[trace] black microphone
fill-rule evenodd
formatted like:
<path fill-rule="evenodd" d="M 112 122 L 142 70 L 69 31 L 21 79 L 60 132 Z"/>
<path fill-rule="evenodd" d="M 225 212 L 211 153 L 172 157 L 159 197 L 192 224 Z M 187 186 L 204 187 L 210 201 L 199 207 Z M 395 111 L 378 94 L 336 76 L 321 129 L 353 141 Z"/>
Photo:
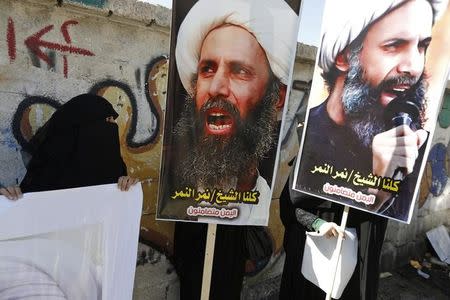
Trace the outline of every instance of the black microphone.
<path fill-rule="evenodd" d="M 417 122 L 420 114 L 420 108 L 418 104 L 413 101 L 409 100 L 411 97 L 408 92 L 405 92 L 400 95 L 391 101 L 385 108 L 384 115 L 386 127 L 390 128 L 394 128 L 401 125 L 407 125 L 410 127 L 413 122 Z"/>
<path fill-rule="evenodd" d="M 401 94 L 391 101 L 386 107 L 384 113 L 385 125 L 389 128 L 393 128 L 397 127 L 401 125 L 408 125 L 411 129 L 411 124 L 417 123 L 420 113 L 420 108 L 418 104 L 410 100 L 413 97 L 409 94 L 412 93 L 408 91 Z M 397 180 L 402 180 L 406 175 L 406 168 L 397 168 L 394 173 L 393 178 Z"/>

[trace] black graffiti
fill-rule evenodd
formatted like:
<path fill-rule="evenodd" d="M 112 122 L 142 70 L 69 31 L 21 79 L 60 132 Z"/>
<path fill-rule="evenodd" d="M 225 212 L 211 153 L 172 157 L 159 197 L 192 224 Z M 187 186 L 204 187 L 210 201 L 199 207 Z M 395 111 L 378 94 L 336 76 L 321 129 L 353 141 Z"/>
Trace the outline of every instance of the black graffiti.
<path fill-rule="evenodd" d="M 19 105 L 13 117 L 12 122 L 12 126 L 13 134 L 17 141 L 24 150 L 30 152 L 31 148 L 29 141 L 24 134 L 22 125 L 24 124 L 23 119 L 25 116 L 27 111 L 34 105 L 38 104 L 42 104 L 47 105 L 56 109 L 62 105 L 58 102 L 50 98 L 41 96 L 31 96 L 24 99 Z"/>
<path fill-rule="evenodd" d="M 91 87 L 88 92 L 95 94 L 101 93 L 102 89 L 110 87 L 116 87 L 123 91 L 129 99 L 131 107 L 131 123 L 126 134 L 126 144 L 128 148 L 135 149 L 147 146 L 156 142 L 159 136 L 161 128 L 160 123 L 161 123 L 162 113 L 159 107 L 158 99 L 154 99 L 153 94 L 159 92 L 152 90 L 148 83 L 151 79 L 152 74 L 159 71 L 160 66 L 167 63 L 167 56 L 159 56 L 146 65 L 145 74 L 146 81 L 144 87 L 146 99 L 151 113 L 154 117 L 156 121 L 150 135 L 142 141 L 135 141 L 138 122 L 138 110 L 136 98 L 130 87 L 125 83 L 120 81 L 109 79 L 103 80 L 98 82 Z M 26 97 L 19 105 L 13 117 L 11 126 L 13 130 L 13 134 L 17 141 L 24 150 L 31 151 L 29 140 L 32 137 L 24 135 L 24 128 L 28 124 L 24 119 L 28 111 L 30 111 L 35 104 L 44 104 L 53 107 L 55 110 L 63 104 L 53 99 L 39 95 Z M 164 94 L 167 92 L 163 91 L 160 93 Z M 139 86 L 142 84 L 138 81 Z"/>
<path fill-rule="evenodd" d="M 169 62 L 167 56 L 160 56 L 153 60 L 146 66 L 145 75 L 146 80 L 145 83 L 145 92 L 146 98 L 149 104 L 151 111 L 155 116 L 156 120 L 156 126 L 153 134 L 150 138 L 152 141 L 157 138 L 158 134 L 160 130 L 161 118 L 154 103 L 157 103 L 157 99 L 153 99 L 152 95 L 149 93 L 153 90 L 149 87 L 148 83 L 150 79 L 152 72 L 158 72 L 159 66 L 163 63 Z M 166 91 L 161 92 L 165 95 L 167 94 Z"/>
<path fill-rule="evenodd" d="M 131 121 L 131 125 L 129 130 L 126 136 L 126 142 L 128 147 L 132 148 L 136 148 L 144 146 L 152 142 L 152 139 L 150 138 L 142 142 L 138 142 L 132 141 L 136 133 L 137 127 L 137 120 L 138 112 L 136 99 L 133 93 L 127 84 L 119 81 L 113 80 L 105 80 L 94 85 L 88 93 L 97 94 L 104 88 L 107 87 L 116 87 L 122 90 L 127 96 L 130 102 L 132 108 Z"/>

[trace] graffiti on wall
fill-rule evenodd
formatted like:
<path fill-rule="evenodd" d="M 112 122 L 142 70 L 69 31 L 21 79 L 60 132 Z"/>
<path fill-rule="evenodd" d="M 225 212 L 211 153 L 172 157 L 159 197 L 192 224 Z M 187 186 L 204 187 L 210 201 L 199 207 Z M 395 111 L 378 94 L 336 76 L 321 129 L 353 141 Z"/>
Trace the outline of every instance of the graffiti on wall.
<path fill-rule="evenodd" d="M 432 148 L 429 155 L 428 160 L 431 166 L 432 174 L 430 187 L 430 191 L 433 196 L 437 196 L 441 195 L 446 185 L 448 180 L 448 176 L 446 168 L 446 160 L 447 150 L 445 145 L 441 143 L 436 143 Z"/>
<path fill-rule="evenodd" d="M 158 85 L 154 82 L 160 80 L 165 81 L 168 60 L 165 56 L 161 56 L 151 61 L 146 70 L 148 81 L 146 84 L 146 91 L 147 103 L 154 118 L 154 125 L 152 126 L 147 139 L 140 141 L 135 141 L 137 126 L 138 111 L 136 98 L 131 89 L 128 85 L 122 82 L 109 79 L 96 83 L 88 92 L 100 95 L 104 97 L 112 104 L 119 115 L 117 121 L 119 128 L 121 138 L 121 143 L 126 151 L 136 153 L 142 153 L 152 148 L 159 138 L 162 113 L 160 104 L 166 92 L 157 89 Z M 29 141 L 36 132 L 50 117 L 53 113 L 62 104 L 54 99 L 42 96 L 30 96 L 22 100 L 14 114 L 12 125 L 14 136 L 23 149 L 29 150 Z"/>
<path fill-rule="evenodd" d="M 76 2 L 84 4 L 89 6 L 102 7 L 106 4 L 107 0 L 71 0 L 72 2 Z"/>
<path fill-rule="evenodd" d="M 446 93 L 445 94 L 443 100 L 442 108 L 440 113 L 438 117 L 438 119 L 440 127 L 444 128 L 448 128 L 450 125 L 450 92 Z"/>
<path fill-rule="evenodd" d="M 450 140 L 446 146 L 443 142 L 438 142 L 432 146 L 428 158 L 425 170 L 422 179 L 420 187 L 419 204 L 419 208 L 425 204 L 430 194 L 434 197 L 441 196 L 448 182 L 448 178 L 450 175 Z M 448 128 L 450 124 L 450 93 L 448 89 L 444 95 L 443 104 L 440 113 L 439 113 L 437 126 L 443 129 L 447 129 L 443 133 L 448 135 Z"/>
<path fill-rule="evenodd" d="M 92 56 L 96 55 L 92 51 L 73 45 L 70 35 L 69 28 L 72 26 L 79 24 L 78 21 L 72 20 L 66 20 L 60 27 L 60 31 L 65 43 L 59 43 L 47 41 L 43 37 L 54 29 L 54 25 L 48 25 L 24 39 L 24 43 L 33 56 L 32 63 L 39 68 L 41 60 L 47 64 L 51 68 L 55 66 L 54 55 L 48 54 L 51 53 L 58 52 L 62 54 L 63 62 L 63 69 L 64 77 L 67 78 L 69 66 L 68 63 L 68 54 L 73 54 L 85 56 Z M 15 24 L 13 19 L 9 16 L 7 26 L 7 33 L 6 38 L 8 50 L 8 54 L 11 64 L 16 59 L 17 53 L 17 46 Z"/>
<path fill-rule="evenodd" d="M 11 126 L 13 130 L 13 134 L 20 146 L 26 151 L 31 151 L 29 142 L 30 140 L 41 126 L 48 120 L 53 113 L 61 105 L 57 100 L 42 96 L 30 96 L 23 99 L 15 112 Z"/>

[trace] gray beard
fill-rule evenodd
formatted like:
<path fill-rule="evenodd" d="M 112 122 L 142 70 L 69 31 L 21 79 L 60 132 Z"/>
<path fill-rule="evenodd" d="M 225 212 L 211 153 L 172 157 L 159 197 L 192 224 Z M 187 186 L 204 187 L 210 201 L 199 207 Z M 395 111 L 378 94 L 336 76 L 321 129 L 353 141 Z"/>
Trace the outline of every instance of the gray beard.
<path fill-rule="evenodd" d="M 241 119 L 237 108 L 224 98 L 218 97 L 208 100 L 198 112 L 196 112 L 195 103 L 192 97 L 186 96 L 185 105 L 174 131 L 178 159 L 175 164 L 174 173 L 177 185 L 186 186 L 192 186 L 200 188 L 217 188 L 224 189 L 235 188 L 238 178 L 250 176 L 249 172 L 254 172 L 257 162 L 261 160 L 273 146 L 276 126 L 276 111 L 274 104 L 278 96 L 278 90 L 274 92 L 268 92 L 248 115 L 245 120 Z M 204 134 L 205 112 L 214 107 L 223 109 L 229 112 L 236 124 L 236 132 L 231 136 L 213 136 Z"/>
<path fill-rule="evenodd" d="M 390 125 L 386 125 L 384 119 L 384 107 L 379 103 L 379 98 L 384 88 L 402 83 L 412 85 L 411 89 L 414 89 L 414 99 L 410 99 L 418 104 L 423 110 L 424 104 L 425 86 L 425 82 L 422 76 L 419 80 L 410 76 L 401 76 L 393 78 L 387 78 L 376 87 L 371 87 L 364 78 L 364 71 L 359 62 L 358 53 L 351 53 L 349 60 L 349 69 L 346 79 L 342 98 L 344 110 L 346 118 L 346 125 L 350 128 L 364 148 L 370 149 L 374 136 L 391 128 Z M 417 121 L 412 124 L 412 128 L 419 128 L 421 122 Z"/>

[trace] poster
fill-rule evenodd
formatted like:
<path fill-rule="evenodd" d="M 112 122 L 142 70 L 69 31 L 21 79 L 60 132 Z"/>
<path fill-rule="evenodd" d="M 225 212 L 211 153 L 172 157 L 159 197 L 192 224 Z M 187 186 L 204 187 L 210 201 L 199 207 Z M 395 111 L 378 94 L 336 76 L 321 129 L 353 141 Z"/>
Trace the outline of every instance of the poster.
<path fill-rule="evenodd" d="M 322 36 L 319 48 L 304 132 L 296 166 L 293 188 L 302 192 L 368 212 L 406 223 L 410 222 L 422 175 L 425 165 L 447 76 L 448 56 L 448 31 L 438 23 L 449 16 L 447 1 L 327 1 L 323 18 Z"/>
<path fill-rule="evenodd" d="M 299 1 L 269 0 L 202 0 L 197 1 L 174 1 L 173 12 L 169 81 L 161 173 L 157 213 L 157 219 L 237 225 L 267 225 L 272 191 L 278 136 L 284 105 L 294 61 L 298 24 Z"/>
<path fill-rule="evenodd" d="M 22 199 L 14 202 L 0 195 L 0 298 L 6 299 L 34 297 L 38 295 L 44 299 L 54 296 L 64 299 L 76 300 L 80 299 L 131 299 L 135 272 L 137 247 L 142 200 L 142 191 L 140 186 L 134 186 L 127 192 L 121 192 L 115 184 L 104 185 L 53 191 L 26 193 Z"/>

